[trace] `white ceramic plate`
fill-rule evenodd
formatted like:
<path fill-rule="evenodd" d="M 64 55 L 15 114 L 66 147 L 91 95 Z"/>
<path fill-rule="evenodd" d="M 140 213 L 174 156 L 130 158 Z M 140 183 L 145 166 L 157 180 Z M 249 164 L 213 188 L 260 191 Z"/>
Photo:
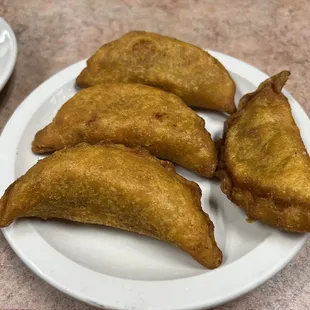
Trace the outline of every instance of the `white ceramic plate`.
<path fill-rule="evenodd" d="M 3 230 L 4 235 L 16 253 L 30 269 L 46 281 L 60 290 L 76 298 L 93 305 L 110 309 L 205 309 L 228 301 L 245 293 L 261 284 L 282 268 L 292 259 L 305 243 L 307 235 L 285 233 L 264 225 L 257 222 L 250 224 L 245 221 L 246 216 L 221 193 L 219 182 L 201 178 L 179 167 L 179 172 L 188 178 L 198 182 L 203 192 L 202 202 L 204 210 L 209 213 L 215 225 L 216 239 L 224 254 L 224 261 L 221 267 L 215 270 L 206 270 L 185 253 L 169 244 L 136 234 L 124 232 L 116 229 L 89 225 L 30 219 L 19 220 Z M 84 60 L 65 69 L 48 80 L 36 89 L 20 106 L 9 121 L 3 132 L 0 143 L 0 163 L 1 167 L 0 194 L 12 182 L 36 163 L 39 158 L 31 152 L 31 143 L 36 131 L 50 122 L 62 104 L 76 93 L 75 78 L 85 66 Z M 236 101 L 242 95 L 255 89 L 268 76 L 251 66 L 231 57 L 216 52 L 212 52 L 229 70 L 237 86 Z M 310 121 L 300 106 L 289 94 L 285 92 L 290 101 L 295 119 L 300 128 L 306 146 L 310 151 Z M 221 136 L 225 116 L 218 113 L 208 112 L 198 112 L 206 121 L 206 126 L 214 138 Z"/>
<path fill-rule="evenodd" d="M 14 68 L 16 62 L 17 52 L 17 44 L 15 36 L 13 31 L 9 25 L 5 20 L 0 17 L 0 91 L 2 90 L 11 75 Z"/>

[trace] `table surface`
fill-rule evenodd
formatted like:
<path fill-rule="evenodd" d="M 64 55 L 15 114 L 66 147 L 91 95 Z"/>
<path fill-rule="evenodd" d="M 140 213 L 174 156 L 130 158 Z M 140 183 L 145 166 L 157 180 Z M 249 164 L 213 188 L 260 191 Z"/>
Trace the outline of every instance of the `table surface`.
<path fill-rule="evenodd" d="M 42 82 L 58 71 L 73 63 L 90 56 L 100 45 L 114 39 L 127 32 L 135 29 L 152 31 L 173 36 L 196 45 L 229 54 L 253 65 L 270 75 L 284 69 L 290 70 L 292 74 L 286 87 L 310 115 L 309 91 L 310 87 L 310 63 L 307 58 L 310 54 L 310 33 L 309 29 L 310 1 L 306 0 L 293 1 L 289 0 L 275 1 L 246 0 L 228 1 L 221 0 L 207 1 L 128 0 L 124 1 L 78 0 L 45 1 L 41 0 L 0 0 L 0 16 L 7 20 L 15 32 L 19 50 L 15 72 L 7 86 L 0 94 L 0 132 L 13 112 L 28 94 Z M 0 233 L 0 309 L 90 310 L 94 308 L 69 297 L 45 283 L 28 270 L 14 254 Z M 232 302 L 217 308 L 217 310 L 238 309 L 252 310 L 259 309 L 310 309 L 310 283 L 308 279 L 310 272 L 310 241 L 291 263 L 275 276 L 257 289 Z"/>

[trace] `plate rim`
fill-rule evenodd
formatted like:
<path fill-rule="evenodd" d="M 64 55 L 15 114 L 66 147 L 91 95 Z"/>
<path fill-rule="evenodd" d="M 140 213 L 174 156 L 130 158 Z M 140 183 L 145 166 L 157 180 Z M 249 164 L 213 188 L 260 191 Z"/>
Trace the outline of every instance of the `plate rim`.
<path fill-rule="evenodd" d="M 307 240 L 308 234 L 299 235 L 283 233 L 275 230 L 273 234 L 246 255 L 234 262 L 205 274 L 187 278 L 159 281 L 141 281 L 118 278 L 98 273 L 76 263 L 59 253 L 40 237 L 35 239 L 40 246 L 40 257 L 35 250 L 29 250 L 26 244 L 33 235 L 18 236 L 14 235 L 14 223 L 9 227 L 2 229 L 3 234 L 14 251 L 29 268 L 42 279 L 63 292 L 75 298 L 97 307 L 107 307 L 113 309 L 164 309 L 168 310 L 203 309 L 220 305 L 238 297 L 248 292 L 263 283 L 284 267 L 299 251 Z M 21 134 L 28 121 L 37 108 L 60 87 L 77 76 L 86 63 L 84 59 L 55 74 L 35 89 L 22 103 L 16 110 L 5 126 L 0 137 L 0 148 L 10 145 L 10 149 L 0 155 L 0 161 L 4 167 L 2 175 L 8 175 L 6 181 L 0 180 L 0 191 L 6 188 L 14 179 L 15 155 L 16 151 L 12 135 L 12 131 L 18 144 Z M 249 71 L 254 72 L 251 82 L 256 86 L 268 76 L 258 69 L 242 61 L 228 55 L 208 50 L 214 56 L 222 62 L 229 71 L 244 77 L 245 73 Z M 63 272 L 69 270 L 74 275 L 77 271 L 88 279 L 96 279 L 97 283 L 108 284 L 103 288 L 90 288 L 85 285 L 85 280 L 67 280 L 71 277 L 61 275 L 60 270 L 51 269 L 48 259 L 52 255 L 57 258 L 67 268 L 59 267 Z M 284 91 L 285 95 L 289 98 L 292 109 L 301 121 L 305 121 L 310 129 L 310 123 L 307 115 L 299 104 L 288 92 Z M 206 290 L 210 275 L 213 283 L 218 283 L 221 288 L 225 287 L 226 293 L 220 293 L 214 298 L 206 299 Z M 252 275 L 244 284 L 241 278 L 236 277 L 235 270 L 246 270 Z M 225 273 L 227 278 L 238 282 L 230 285 L 238 287 L 232 289 L 226 284 L 216 280 L 225 278 Z M 269 253 L 269 257 L 263 260 L 256 254 L 260 252 Z M 26 227 L 28 232 L 35 228 L 27 223 Z M 253 277 L 253 266 L 260 267 L 255 271 L 256 277 Z M 174 290 L 169 289 L 172 280 L 174 285 Z M 267 264 L 272 264 L 272 268 L 264 268 Z M 29 118 L 24 117 L 28 112 Z M 238 68 L 237 72 L 231 68 Z M 51 254 L 51 247 L 54 253 Z M 310 144 L 310 138 L 307 144 Z M 190 303 L 188 294 L 190 294 Z M 122 296 L 121 302 L 119 296 Z"/>
<path fill-rule="evenodd" d="M 17 42 L 15 34 L 13 30 L 6 20 L 1 17 L 0 18 L 0 28 L 2 24 L 9 33 L 11 38 L 12 52 L 12 54 L 10 58 L 11 60 L 6 68 L 5 73 L 2 77 L 0 75 L 0 91 L 2 90 L 8 81 L 15 67 L 16 62 L 17 58 L 18 49 Z"/>

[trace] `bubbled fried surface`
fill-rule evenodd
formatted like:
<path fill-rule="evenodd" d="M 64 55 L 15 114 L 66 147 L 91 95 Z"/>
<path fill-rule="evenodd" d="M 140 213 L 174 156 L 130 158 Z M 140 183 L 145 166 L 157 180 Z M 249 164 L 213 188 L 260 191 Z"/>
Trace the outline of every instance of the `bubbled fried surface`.
<path fill-rule="evenodd" d="M 101 224 L 139 233 L 167 241 L 182 249 L 207 268 L 215 268 L 222 262 L 222 254 L 216 244 L 214 237 L 214 226 L 207 214 L 202 211 L 200 200 L 201 196 L 201 191 L 198 185 L 181 177 L 175 172 L 173 164 L 159 160 L 152 156 L 146 150 L 132 149 L 118 145 L 100 145 L 92 146 L 83 144 L 74 148 L 59 151 L 40 161 L 8 188 L 0 201 L 0 226 L 5 227 L 17 218 L 23 217 L 58 218 L 84 223 Z"/>
<path fill-rule="evenodd" d="M 222 64 L 209 54 L 200 48 L 190 44 L 168 37 L 153 33 L 141 31 L 132 31 L 123 36 L 119 39 L 103 45 L 87 62 L 87 66 L 77 78 L 77 84 L 81 87 L 86 87 L 100 83 L 121 82 L 131 82 L 144 84 L 164 89 L 179 96 L 190 106 L 211 109 L 231 113 L 235 111 L 234 97 L 235 91 L 235 85 L 229 74 Z"/>
<path fill-rule="evenodd" d="M 93 144 L 100 142 L 107 142 L 124 144 L 128 146 L 142 146 L 146 148 L 154 155 L 160 158 L 169 160 L 204 176 L 211 177 L 214 173 L 217 162 L 216 150 L 210 135 L 204 127 L 204 120 L 188 107 L 184 103 L 180 98 L 170 93 L 151 87 L 139 84 L 113 83 L 115 84 L 103 84 L 87 88 L 78 93 L 61 107 L 51 124 L 37 133 L 33 142 L 33 151 L 39 153 L 70 147 L 82 142 Z"/>
<path fill-rule="evenodd" d="M 243 97 L 237 112 L 227 120 L 221 159 L 219 175 L 223 177 L 222 189 L 232 201 L 245 210 L 248 216 L 285 230 L 303 232 L 310 231 L 310 163 L 309 156 L 301 139 L 299 130 L 292 116 L 290 105 L 286 97 L 282 94 L 281 90 L 289 75 L 289 72 L 284 71 L 262 83 L 256 91 Z"/>

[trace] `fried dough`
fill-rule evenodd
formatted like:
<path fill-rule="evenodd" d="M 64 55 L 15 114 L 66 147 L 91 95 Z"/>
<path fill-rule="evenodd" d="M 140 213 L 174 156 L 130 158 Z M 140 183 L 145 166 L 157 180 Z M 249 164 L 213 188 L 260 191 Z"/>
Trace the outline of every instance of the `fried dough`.
<path fill-rule="evenodd" d="M 120 82 L 131 83 L 138 83 L 158 87 L 175 94 L 181 97 L 188 106 L 216 110 L 231 113 L 235 111 L 234 97 L 235 93 L 235 85 L 229 74 L 223 65 L 208 53 L 200 48 L 190 44 L 168 37 L 153 33 L 141 31 L 133 31 L 126 34 L 119 39 L 104 45 L 87 61 L 87 66 L 77 78 L 77 85 L 81 87 L 86 87 L 102 83 Z"/>
<path fill-rule="evenodd" d="M 217 163 L 216 148 L 209 134 L 204 127 L 204 120 L 182 102 L 180 98 L 172 94 L 153 87 L 137 84 L 129 84 L 116 83 L 98 85 L 83 90 L 78 93 L 61 107 L 52 123 L 37 133 L 33 142 L 33 152 L 40 153 L 58 150 L 66 147 L 70 147 L 82 142 L 93 144 L 100 142 L 123 144 L 129 146 L 142 146 L 146 148 L 154 155 L 162 159 L 167 159 L 204 176 L 211 177 L 214 173 Z"/>
<path fill-rule="evenodd" d="M 222 260 L 222 254 L 218 247 L 214 238 L 214 226 L 208 215 L 204 213 L 201 207 L 201 190 L 197 184 L 187 180 L 176 173 L 172 163 L 159 160 L 152 156 L 147 151 L 140 149 L 132 149 L 119 145 L 100 145 L 92 146 L 85 144 L 72 148 L 59 151 L 40 161 L 8 188 L 0 201 L 0 227 L 8 225 L 17 218 L 24 217 L 57 218 L 84 223 L 101 224 L 139 233 L 169 242 L 185 251 L 205 267 L 210 268 L 218 267 Z"/>
<path fill-rule="evenodd" d="M 221 156 L 218 174 L 222 179 L 222 190 L 230 200 L 243 209 L 249 217 L 287 231 L 310 232 L 310 160 L 300 135 L 299 130 L 293 119 L 289 102 L 286 97 L 282 94 L 281 90 L 289 76 L 289 72 L 283 71 L 262 83 L 255 92 L 246 95 L 241 99 L 238 111 L 227 120 L 225 127 L 224 142 L 221 148 Z"/>

